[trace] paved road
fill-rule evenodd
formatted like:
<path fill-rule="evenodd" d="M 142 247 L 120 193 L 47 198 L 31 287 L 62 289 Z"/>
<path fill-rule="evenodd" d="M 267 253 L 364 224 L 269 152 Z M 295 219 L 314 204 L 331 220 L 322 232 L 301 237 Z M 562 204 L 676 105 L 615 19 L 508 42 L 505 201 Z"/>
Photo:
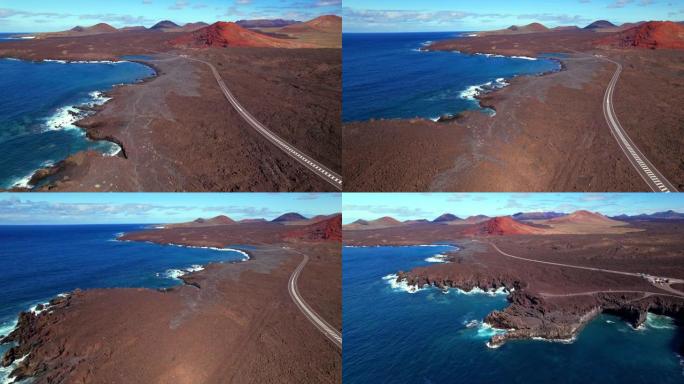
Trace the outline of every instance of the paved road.
<path fill-rule="evenodd" d="M 216 68 L 209 62 L 184 55 L 176 55 L 153 51 L 153 52 L 172 56 L 202 63 L 209 67 L 219 86 L 227 99 L 234 108 L 243 118 L 248 124 L 269 141 L 288 155 L 297 161 L 316 175 L 330 184 L 338 190 L 342 190 L 343 181 L 342 177 L 292 145 L 288 143 L 283 139 L 267 128 L 252 116 L 237 100 L 226 85 Z"/>
<path fill-rule="evenodd" d="M 615 113 L 614 108 L 613 96 L 615 88 L 622 70 L 622 64 L 602 56 L 596 56 L 617 66 L 614 74 L 606 90 L 603 101 L 603 113 L 614 137 L 632 165 L 653 192 L 677 192 L 677 190 L 654 166 L 643 154 L 636 146 L 621 125 Z"/>
<path fill-rule="evenodd" d="M 291 276 L 288 283 L 288 291 L 292 299 L 301 311 L 313 324 L 321 332 L 340 349 L 342 348 L 342 337 L 339 331 L 330 325 L 323 319 L 311 308 L 308 305 L 301 296 L 297 287 L 297 280 L 299 276 L 309 259 L 308 255 L 303 254 L 303 259 Z"/>
<path fill-rule="evenodd" d="M 525 258 L 518 256 L 512 255 L 503 251 L 491 242 L 486 242 L 489 244 L 498 252 L 503 255 L 512 258 L 525 261 L 538 263 L 562 267 L 580 269 L 608 273 L 630 276 L 644 279 L 643 275 L 639 273 L 613 270 L 591 267 L 544 261 Z M 684 297 L 684 293 L 671 287 L 670 284 L 684 283 L 684 279 L 668 278 L 669 282 L 670 283 L 664 284 L 655 283 L 649 280 L 650 283 L 657 288 L 670 292 L 679 297 Z"/>

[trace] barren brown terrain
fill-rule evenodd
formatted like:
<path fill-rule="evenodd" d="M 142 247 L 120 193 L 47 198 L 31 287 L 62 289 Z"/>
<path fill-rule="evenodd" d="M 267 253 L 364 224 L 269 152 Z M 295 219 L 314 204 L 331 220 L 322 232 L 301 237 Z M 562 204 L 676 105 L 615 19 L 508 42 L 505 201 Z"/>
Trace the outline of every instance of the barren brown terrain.
<path fill-rule="evenodd" d="M 589 30 L 557 30 L 538 33 L 488 35 L 436 42 L 427 49 L 476 53 L 535 56 L 541 53 L 565 53 L 558 59 L 563 65 L 562 71 L 536 76 L 517 77 L 511 80 L 510 86 L 481 96 L 480 104 L 497 110 L 495 116 L 469 110 L 453 120 L 438 122 L 427 120 L 376 120 L 344 124 L 343 133 L 343 174 L 349 191 L 650 191 L 633 168 L 613 137 L 604 117 L 602 106 L 604 94 L 616 68 L 606 57 L 623 64 L 623 71 L 615 90 L 614 107 L 621 124 L 640 150 L 677 189 L 684 189 L 684 113 L 679 106 L 684 100 L 682 96 L 684 51 L 668 49 L 611 48 L 597 45 L 596 40 L 610 35 Z"/>
<path fill-rule="evenodd" d="M 495 327 L 507 330 L 505 334 L 496 336 L 489 342 L 494 348 L 511 339 L 539 337 L 550 339 L 573 339 L 584 325 L 601 312 L 618 314 L 637 328 L 644 322 L 647 312 L 668 315 L 680 320 L 684 319 L 684 255 L 681 234 L 684 229 L 684 221 L 646 221 L 622 223 L 606 219 L 601 225 L 592 219 L 577 220 L 570 214 L 571 221 L 545 220 L 517 224 L 535 229 L 526 234 L 515 227 L 516 232 L 503 233 L 496 231 L 485 233 L 475 230 L 496 221 L 492 218 L 488 223 L 452 225 L 434 223 L 406 224 L 389 228 L 369 230 L 344 230 L 345 245 L 406 245 L 445 242 L 456 244 L 460 249 L 448 255 L 451 262 L 416 268 L 410 271 L 397 271 L 398 278 L 416 286 L 430 285 L 442 289 L 453 287 L 468 291 L 476 287 L 485 290 L 504 288 L 508 291 L 509 306 L 503 310 L 490 313 L 484 321 Z M 581 228 L 588 224 L 593 230 L 589 234 Z"/>
<path fill-rule="evenodd" d="M 37 315 L 26 311 L 20 315 L 18 328 L 3 341 L 18 343 L 5 356 L 3 362 L 7 364 L 28 353 L 14 371 L 17 377 L 34 377 L 34 383 L 73 382 L 170 383 L 299 383 L 306 382 L 341 383 L 341 350 L 321 333 L 298 308 L 288 294 L 288 279 L 306 254 L 310 257 L 298 281 L 299 290 L 305 301 L 323 318 L 337 329 L 341 330 L 341 269 L 339 240 L 314 238 L 304 241 L 290 236 L 293 230 L 304 228 L 306 224 L 291 226 L 269 222 L 249 222 L 203 226 L 175 227 L 124 234 L 119 240 L 224 247 L 236 244 L 250 244 L 248 261 L 228 264 L 209 264 L 205 270 L 181 276 L 185 284 L 166 290 L 136 289 L 97 289 L 71 292 L 68 296 L 53 300 L 47 310 Z M 339 214 L 326 220 L 339 223 Z"/>
<path fill-rule="evenodd" d="M 285 140 L 335 171 L 340 171 L 341 56 L 340 49 L 293 49 L 248 47 L 184 48 L 172 45 L 170 41 L 187 36 L 187 32 L 161 32 L 146 30 L 79 36 L 54 37 L 4 43 L 0 47 L 0 57 L 13 57 L 31 60 L 51 59 L 74 60 L 116 60 L 123 55 L 147 55 L 150 59 L 138 60 L 155 68 L 158 76 L 139 84 L 117 87 L 107 94 L 112 97 L 96 114 L 78 122 L 92 139 L 115 141 L 124 151 L 117 157 L 104 157 L 97 153 L 84 152 L 73 155 L 51 168 L 38 172 L 32 181 L 38 190 L 63 191 L 326 191 L 335 189 L 259 135 L 228 102 L 207 65 L 179 56 L 202 59 L 214 65 L 233 94 L 254 117 Z"/>

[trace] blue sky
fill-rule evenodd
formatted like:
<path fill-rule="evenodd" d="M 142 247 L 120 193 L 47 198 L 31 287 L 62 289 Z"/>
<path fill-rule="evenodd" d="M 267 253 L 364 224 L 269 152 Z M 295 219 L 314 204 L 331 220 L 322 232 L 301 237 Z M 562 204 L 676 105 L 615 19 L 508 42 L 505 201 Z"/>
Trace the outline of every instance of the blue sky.
<path fill-rule="evenodd" d="M 286 212 L 298 212 L 308 217 L 320 214 L 333 214 L 341 211 L 341 195 L 336 193 L 157 193 L 40 193 L 36 194 L 16 193 L 1 193 L 0 198 L 0 225 L 15 224 L 79 224 L 102 223 L 166 223 L 187 221 L 202 217 L 206 218 L 224 214 L 234 219 L 255 218 L 272 219 Z"/>
<path fill-rule="evenodd" d="M 355 193 L 345 193 L 343 197 L 343 222 L 347 224 L 358 219 L 374 219 L 384 216 L 391 216 L 399 220 L 416 219 L 433 219 L 443 213 L 450 213 L 463 217 L 480 214 L 491 216 L 510 215 L 519 212 L 545 211 L 570 212 L 581 209 L 596 211 L 608 215 L 651 213 L 669 210 L 684 212 L 684 197 L 678 194 L 632 193 L 558 193 L 554 194 L 548 193 L 512 194 L 504 193 Z"/>
<path fill-rule="evenodd" d="M 49 32 L 69 29 L 77 25 L 87 26 L 102 22 L 106 22 L 116 27 L 139 25 L 150 26 L 163 19 L 168 19 L 178 23 L 202 21 L 209 22 L 261 18 L 278 18 L 306 20 L 325 14 L 341 14 L 341 0 L 154 0 L 0 0 L 0 31 L 11 32 Z"/>
<path fill-rule="evenodd" d="M 427 1 L 409 0 L 343 0 L 343 32 L 400 32 L 423 31 L 468 31 L 497 29 L 534 22 L 540 22 L 548 26 L 569 25 L 584 26 L 597 19 L 607 19 L 615 23 L 630 22 L 644 20 L 684 20 L 684 0 L 514 0 L 461 1 L 457 0 L 431 0 Z"/>

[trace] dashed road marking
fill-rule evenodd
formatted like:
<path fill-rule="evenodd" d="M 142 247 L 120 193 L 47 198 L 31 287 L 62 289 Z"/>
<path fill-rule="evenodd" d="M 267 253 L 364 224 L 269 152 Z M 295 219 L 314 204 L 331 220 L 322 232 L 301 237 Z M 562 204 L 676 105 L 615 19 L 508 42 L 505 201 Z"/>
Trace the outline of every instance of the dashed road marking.
<path fill-rule="evenodd" d="M 614 104 L 612 100 L 614 90 L 623 66 L 619 63 L 609 59 L 601 57 L 601 59 L 611 62 L 617 65 L 616 71 L 611 79 L 604 95 L 604 102 L 603 109 L 604 115 L 613 135 L 623 151 L 627 156 L 633 166 L 642 178 L 654 192 L 677 192 L 676 188 L 659 172 L 655 168 L 636 147 L 622 127 L 618 120 L 614 110 Z"/>

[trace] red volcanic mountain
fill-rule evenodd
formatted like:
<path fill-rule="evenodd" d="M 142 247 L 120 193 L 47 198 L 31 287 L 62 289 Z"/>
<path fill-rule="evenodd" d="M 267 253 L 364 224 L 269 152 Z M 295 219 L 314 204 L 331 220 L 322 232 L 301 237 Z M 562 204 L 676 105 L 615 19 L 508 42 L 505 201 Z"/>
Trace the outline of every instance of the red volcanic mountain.
<path fill-rule="evenodd" d="M 118 30 L 112 26 L 108 24 L 104 23 L 100 23 L 89 27 L 83 27 L 79 26 L 75 27 L 70 30 L 71 32 L 86 33 L 94 34 L 107 33 L 117 32 Z"/>
<path fill-rule="evenodd" d="M 464 232 L 469 235 L 481 235 L 485 236 L 496 235 L 513 235 L 536 234 L 540 234 L 545 232 L 544 229 L 536 227 L 519 222 L 508 216 L 496 217 L 476 225 L 475 225 Z"/>
<path fill-rule="evenodd" d="M 312 30 L 331 33 L 340 33 L 342 26 L 342 21 L 341 17 L 334 15 L 324 15 L 303 23 L 300 23 L 289 25 L 281 29 L 282 32 L 289 32 L 294 33 L 312 31 Z"/>
<path fill-rule="evenodd" d="M 307 44 L 295 42 L 297 40 L 280 39 L 257 32 L 249 30 L 231 22 L 217 22 L 213 24 L 177 38 L 169 42 L 175 46 L 179 46 L 195 48 L 216 47 L 263 47 L 286 48 L 301 48 L 308 47 Z"/>
<path fill-rule="evenodd" d="M 508 28 L 508 30 L 516 32 L 532 33 L 539 32 L 544 32 L 549 31 L 547 27 L 539 23 L 535 22 L 524 26 L 518 26 L 514 25 Z"/>
<path fill-rule="evenodd" d="M 294 239 L 313 241 L 342 241 L 342 226 L 341 222 L 342 218 L 342 214 L 337 214 L 324 220 L 319 221 L 291 231 L 284 235 L 285 238 Z"/>
<path fill-rule="evenodd" d="M 235 221 L 224 215 L 220 215 L 209 219 L 199 218 L 195 220 L 190 222 L 170 224 L 165 225 L 166 228 L 183 227 L 205 227 L 223 225 L 231 225 L 236 223 Z"/>
<path fill-rule="evenodd" d="M 582 224 L 605 225 L 620 225 L 624 223 L 611 219 L 601 214 L 584 210 L 580 210 L 565 216 L 553 218 L 546 221 L 549 225 L 558 224 Z"/>
<path fill-rule="evenodd" d="M 194 221 L 196 222 L 205 224 L 210 225 L 226 225 L 235 224 L 235 221 L 224 215 L 220 215 L 210 219 L 204 219 L 200 218 Z"/>
<path fill-rule="evenodd" d="M 605 45 L 622 48 L 628 48 L 632 47 L 654 49 L 684 49 L 684 25 L 668 21 L 651 21 L 636 26 L 596 41 L 596 45 Z"/>
<path fill-rule="evenodd" d="M 546 32 L 550 30 L 547 27 L 539 23 L 532 23 L 527 25 L 521 26 L 513 25 L 505 29 L 488 31 L 479 32 L 476 34 L 480 36 L 495 35 L 525 34 L 532 33 Z"/>

